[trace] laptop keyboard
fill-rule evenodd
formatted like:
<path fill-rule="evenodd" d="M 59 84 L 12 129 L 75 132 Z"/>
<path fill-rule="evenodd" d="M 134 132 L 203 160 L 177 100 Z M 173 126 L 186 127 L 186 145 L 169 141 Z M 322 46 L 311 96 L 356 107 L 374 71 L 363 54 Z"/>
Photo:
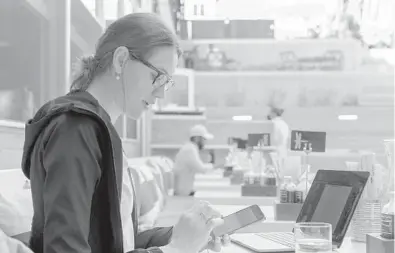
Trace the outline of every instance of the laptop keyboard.
<path fill-rule="evenodd" d="M 278 243 L 291 248 L 293 249 L 295 247 L 294 234 L 292 233 L 257 233 L 257 235 L 265 239 Z"/>

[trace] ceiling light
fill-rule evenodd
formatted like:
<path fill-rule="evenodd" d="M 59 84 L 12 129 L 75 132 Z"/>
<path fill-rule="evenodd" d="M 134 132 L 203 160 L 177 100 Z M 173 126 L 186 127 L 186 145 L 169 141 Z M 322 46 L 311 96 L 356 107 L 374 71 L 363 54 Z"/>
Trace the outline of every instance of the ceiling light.
<path fill-rule="evenodd" d="M 358 118 L 358 116 L 356 115 L 339 115 L 338 118 L 340 120 L 344 120 L 344 121 L 348 120 L 346 121 L 357 120 Z"/>
<path fill-rule="evenodd" d="M 248 115 L 242 115 L 238 116 L 234 116 L 231 118 L 235 121 L 250 121 L 252 120 L 252 116 Z"/>

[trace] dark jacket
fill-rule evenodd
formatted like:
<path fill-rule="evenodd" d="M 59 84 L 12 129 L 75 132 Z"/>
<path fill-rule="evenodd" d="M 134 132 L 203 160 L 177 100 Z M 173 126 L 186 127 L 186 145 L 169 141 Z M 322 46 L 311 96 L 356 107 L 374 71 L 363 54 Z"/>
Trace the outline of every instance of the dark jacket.
<path fill-rule="evenodd" d="M 55 99 L 44 105 L 26 125 L 24 149 L 22 161 L 22 168 L 24 173 L 31 181 L 34 212 L 30 242 L 31 249 L 36 253 L 123 253 L 123 240 L 120 210 L 120 202 L 122 186 L 122 143 L 108 115 L 95 98 L 86 92 L 76 92 Z M 135 204 L 132 216 L 135 232 L 135 247 L 140 249 L 132 251 L 133 253 L 154 252 L 163 252 L 158 247 L 168 244 L 172 233 L 172 228 L 158 228 L 136 235 L 138 223 Z"/>

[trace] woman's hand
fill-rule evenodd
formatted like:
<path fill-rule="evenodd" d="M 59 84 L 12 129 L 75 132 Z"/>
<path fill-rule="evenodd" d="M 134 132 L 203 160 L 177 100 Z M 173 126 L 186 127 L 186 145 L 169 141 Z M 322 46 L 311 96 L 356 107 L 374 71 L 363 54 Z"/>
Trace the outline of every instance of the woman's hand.
<path fill-rule="evenodd" d="M 221 217 L 220 213 L 215 210 L 206 202 L 200 202 L 190 210 L 183 214 L 177 224 L 174 226 L 172 238 L 169 246 L 179 252 L 186 253 L 197 253 L 204 249 L 208 249 L 217 251 L 221 251 L 222 244 L 229 244 L 230 241 L 228 236 L 224 236 L 223 238 L 212 238 L 210 234 L 215 227 L 222 225 L 224 221 Z"/>
<path fill-rule="evenodd" d="M 226 246 L 230 245 L 231 241 L 229 236 L 227 235 L 225 235 L 221 237 L 217 237 L 213 238 L 214 237 L 209 238 L 209 242 L 206 247 L 205 249 L 217 252 L 220 252 L 223 246 L 227 247 Z"/>

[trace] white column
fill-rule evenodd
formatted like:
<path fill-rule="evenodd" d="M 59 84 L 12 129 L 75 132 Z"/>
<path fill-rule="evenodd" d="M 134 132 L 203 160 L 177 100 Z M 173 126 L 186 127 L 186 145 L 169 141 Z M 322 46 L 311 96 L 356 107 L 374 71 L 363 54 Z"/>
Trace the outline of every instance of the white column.
<path fill-rule="evenodd" d="M 124 0 L 118 0 L 117 7 L 117 17 L 119 18 L 124 16 L 125 14 L 125 5 Z"/>
<path fill-rule="evenodd" d="M 56 96 L 62 95 L 69 91 L 70 85 L 70 43 L 71 39 L 70 32 L 71 19 L 70 12 L 71 7 L 70 0 L 64 0 L 60 1 L 48 1 L 49 12 L 50 17 L 49 18 L 48 58 L 49 62 L 48 66 L 49 82 L 49 87 L 50 91 L 49 94 L 52 98 Z"/>
<path fill-rule="evenodd" d="M 105 27 L 105 20 L 104 9 L 104 5 L 103 0 L 95 0 L 95 14 L 97 19 L 102 26 Z"/>

